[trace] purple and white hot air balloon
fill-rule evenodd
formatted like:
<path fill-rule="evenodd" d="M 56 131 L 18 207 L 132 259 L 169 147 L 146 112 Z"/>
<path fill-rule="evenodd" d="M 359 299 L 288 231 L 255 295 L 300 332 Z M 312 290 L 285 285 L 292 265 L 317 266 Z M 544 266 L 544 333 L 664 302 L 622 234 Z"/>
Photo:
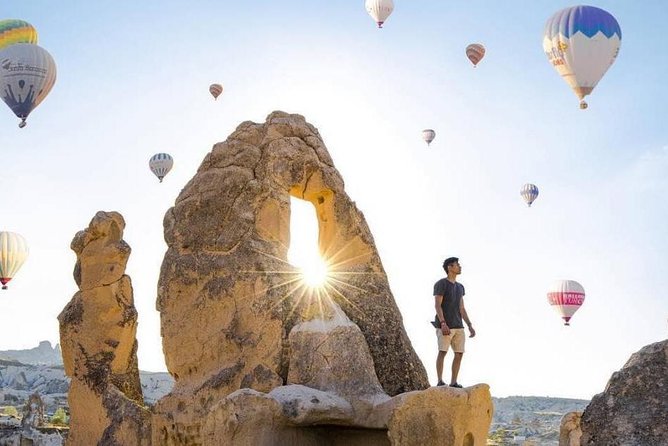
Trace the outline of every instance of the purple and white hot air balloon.
<path fill-rule="evenodd" d="M 589 105 L 583 100 L 585 96 L 589 95 L 614 61 L 618 55 L 621 43 L 621 30 L 617 21 L 611 14 L 604 10 L 593 6 L 575 6 L 558 11 L 549 18 L 545 26 L 543 41 L 543 48 L 550 62 L 561 76 L 568 84 L 580 100 L 580 108 L 585 109 Z"/>
<path fill-rule="evenodd" d="M 520 191 L 520 194 L 529 207 L 531 207 L 532 203 L 535 201 L 539 194 L 539 191 L 536 185 L 530 183 L 526 183 L 528 184 L 523 185 Z"/>

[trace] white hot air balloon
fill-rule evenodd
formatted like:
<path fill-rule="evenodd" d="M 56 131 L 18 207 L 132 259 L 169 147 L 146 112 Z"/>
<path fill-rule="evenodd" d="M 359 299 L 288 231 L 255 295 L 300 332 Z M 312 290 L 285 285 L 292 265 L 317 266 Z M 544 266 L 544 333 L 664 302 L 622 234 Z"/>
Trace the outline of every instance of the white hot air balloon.
<path fill-rule="evenodd" d="M 149 166 L 151 170 L 158 178 L 161 183 L 163 179 L 172 168 L 173 166 L 173 158 L 169 154 L 165 153 L 157 153 L 150 158 L 149 162 Z"/>
<path fill-rule="evenodd" d="M 56 65 L 51 55 L 45 50 L 35 44 L 19 43 L 7 47 L 0 51 L 0 95 L 9 108 L 22 120 L 18 127 L 24 128 L 27 117 L 46 97 L 54 85 L 56 78 Z"/>
<path fill-rule="evenodd" d="M 422 131 L 422 137 L 425 142 L 429 145 L 435 138 L 436 134 L 434 130 L 430 129 L 426 129 Z"/>
<path fill-rule="evenodd" d="M 539 191 L 537 187 L 533 184 L 527 183 L 521 188 L 520 193 L 526 203 L 530 207 L 539 195 Z"/>
<path fill-rule="evenodd" d="M 547 294 L 548 302 L 559 314 L 564 321 L 564 325 L 568 326 L 570 320 L 574 314 L 580 307 L 583 303 L 585 299 L 585 292 L 583 287 L 578 282 L 571 280 L 558 280 L 553 283 Z"/>
<path fill-rule="evenodd" d="M 549 18 L 545 26 L 543 41 L 543 48 L 550 62 L 559 74 L 568 84 L 580 100 L 580 109 L 587 109 L 587 103 L 583 100 L 585 96 L 589 95 L 615 60 L 619 52 L 621 43 L 621 30 L 617 21 L 611 14 L 604 10 L 593 6 L 576 6 L 562 9 Z"/>
<path fill-rule="evenodd" d="M 382 28 L 383 25 L 392 12 L 394 8 L 393 0 L 365 0 L 365 6 L 367 11 L 377 24 L 378 28 Z"/>
<path fill-rule="evenodd" d="M 24 238 L 19 233 L 1 231 L 0 234 L 0 283 L 2 283 L 2 289 L 7 290 L 7 284 L 15 275 L 28 257 L 29 252 L 27 244 Z"/>

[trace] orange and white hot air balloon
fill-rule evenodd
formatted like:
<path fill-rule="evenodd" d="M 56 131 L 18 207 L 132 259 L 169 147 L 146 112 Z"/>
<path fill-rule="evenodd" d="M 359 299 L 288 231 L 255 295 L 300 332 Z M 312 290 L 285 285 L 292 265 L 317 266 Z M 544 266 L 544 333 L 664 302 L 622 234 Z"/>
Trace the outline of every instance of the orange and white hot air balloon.
<path fill-rule="evenodd" d="M 0 234 L 0 283 L 2 283 L 2 289 L 7 289 L 7 284 L 15 275 L 21 267 L 27 258 L 29 252 L 27 244 L 24 238 L 19 233 L 1 231 Z"/>
<path fill-rule="evenodd" d="M 585 299 L 585 292 L 583 287 L 578 282 L 571 280 L 559 280 L 554 282 L 547 294 L 548 302 L 560 315 L 564 321 L 564 325 L 568 326 L 570 320 L 574 314 L 580 307 L 583 303 Z"/>
<path fill-rule="evenodd" d="M 219 95 L 223 92 L 223 88 L 221 84 L 220 84 L 215 83 L 210 85 L 209 90 L 211 94 L 214 98 L 215 101 Z"/>
<path fill-rule="evenodd" d="M 481 44 L 475 43 L 467 46 L 466 50 L 466 54 L 469 60 L 473 63 L 474 67 L 476 67 L 478 63 L 482 60 L 485 54 L 485 47 Z"/>

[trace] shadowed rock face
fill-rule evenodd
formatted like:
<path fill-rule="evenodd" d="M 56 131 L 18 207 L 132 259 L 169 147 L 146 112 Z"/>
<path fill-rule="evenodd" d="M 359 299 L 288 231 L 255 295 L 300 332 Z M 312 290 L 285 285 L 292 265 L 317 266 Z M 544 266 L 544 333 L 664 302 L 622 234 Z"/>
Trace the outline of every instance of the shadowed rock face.
<path fill-rule="evenodd" d="M 168 245 L 159 280 L 157 306 L 161 314 L 161 331 L 167 367 L 176 380 L 172 396 L 160 402 L 157 409 L 182 414 L 184 423 L 191 417 L 192 398 L 202 410 L 208 412 L 211 403 L 241 388 L 267 392 L 290 381 L 290 331 L 305 320 L 301 307 L 308 297 L 296 271 L 287 261 L 290 232 L 290 196 L 310 201 L 315 208 L 319 227 L 319 250 L 331 270 L 326 294 L 359 329 L 372 359 L 372 373 L 384 392 L 391 395 L 428 387 L 427 375 L 407 336 L 370 231 L 362 214 L 344 191 L 344 184 L 317 130 L 299 115 L 273 112 L 262 125 L 244 121 L 225 142 L 215 145 L 164 218 L 165 238 Z"/>
<path fill-rule="evenodd" d="M 582 434 L 581 445 L 626 445 L 643 446 L 668 445 L 668 340 L 646 346 L 632 356 L 622 369 L 613 374 L 604 392 L 595 396 L 582 415 L 581 424 Z"/>
<path fill-rule="evenodd" d="M 122 238 L 125 223 L 122 216 L 115 212 L 98 212 L 91 221 L 87 229 L 76 234 L 71 245 L 77 256 L 74 274 L 79 290 L 59 316 L 62 354 L 66 374 L 72 378 L 68 396 L 71 417 L 68 444 L 75 445 L 106 444 L 126 444 L 131 445 L 150 444 L 150 413 L 144 408 L 136 356 L 137 346 L 136 336 L 137 318 L 130 279 L 124 272 L 131 249 Z"/>
<path fill-rule="evenodd" d="M 274 111 L 263 125 L 244 121 L 225 142 L 216 144 L 164 218 L 165 238 L 169 247 L 163 262 L 159 285 L 157 307 L 160 312 L 163 343 L 168 369 L 176 378 L 176 392 L 185 387 L 216 387 L 229 393 L 241 387 L 242 381 L 251 382 L 254 389 L 266 392 L 287 381 L 287 357 L 284 352 L 291 327 L 296 323 L 293 311 L 301 295 L 294 270 L 286 261 L 289 243 L 290 195 L 310 201 L 316 209 L 320 234 L 319 247 L 334 277 L 328 292 L 363 333 L 374 361 L 376 374 L 384 390 L 391 395 L 428 387 L 427 376 L 407 337 L 371 234 L 362 214 L 344 191 L 344 185 L 316 129 L 298 116 Z"/>

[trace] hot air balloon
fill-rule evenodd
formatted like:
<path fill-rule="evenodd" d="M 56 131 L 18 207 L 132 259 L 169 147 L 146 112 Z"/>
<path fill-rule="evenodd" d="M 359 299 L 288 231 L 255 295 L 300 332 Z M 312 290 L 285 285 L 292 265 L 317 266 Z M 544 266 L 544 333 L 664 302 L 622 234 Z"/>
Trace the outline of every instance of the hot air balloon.
<path fill-rule="evenodd" d="M 393 0 L 365 0 L 365 6 L 367 11 L 377 24 L 378 28 L 382 28 L 382 26 L 392 12 L 394 8 Z"/>
<path fill-rule="evenodd" d="M 220 84 L 215 83 L 210 85 L 209 90 L 211 94 L 214 98 L 216 100 L 219 95 L 223 92 L 223 88 L 221 84 Z"/>
<path fill-rule="evenodd" d="M 469 60 L 473 63 L 474 67 L 476 67 L 478 63 L 482 60 L 485 54 L 485 49 L 483 45 L 475 43 L 476 44 L 471 44 L 467 46 L 466 50 L 466 54 Z"/>
<path fill-rule="evenodd" d="M 150 158 L 149 162 L 149 166 L 151 170 L 158 178 L 161 183 L 163 179 L 172 168 L 173 166 L 173 158 L 169 154 L 165 153 L 157 153 Z"/>
<path fill-rule="evenodd" d="M 585 109 L 589 105 L 583 100 L 585 96 L 589 95 L 617 57 L 621 43 L 621 29 L 615 18 L 609 13 L 602 9 L 591 6 L 574 6 L 557 12 L 546 22 L 543 40 L 543 48 L 550 62 L 572 89 L 580 101 L 580 108 Z"/>
<path fill-rule="evenodd" d="M 429 145 L 435 138 L 436 134 L 434 130 L 430 129 L 426 129 L 422 131 L 422 137 L 425 142 Z"/>
<path fill-rule="evenodd" d="M 24 43 L 19 43 L 7 47 L 0 51 L 0 92 L 4 101 L 21 121 L 18 127 L 25 127 L 27 117 L 46 97 L 55 83 L 56 75 L 56 66 L 54 60 L 47 51 L 36 45 Z"/>
<path fill-rule="evenodd" d="M 0 234 L 0 283 L 2 283 L 2 289 L 7 289 L 7 284 L 15 275 L 21 267 L 27 258 L 29 252 L 27 244 L 24 238 L 19 233 L 1 231 Z"/>
<path fill-rule="evenodd" d="M 523 198 L 528 205 L 530 207 L 539 195 L 539 191 L 537 187 L 533 184 L 527 183 L 521 188 L 520 193 Z"/>
<path fill-rule="evenodd" d="M 585 293 L 584 289 L 578 282 L 571 280 L 559 280 L 554 282 L 547 294 L 549 304 L 555 308 L 564 321 L 564 325 L 568 326 L 570 320 L 574 314 L 580 307 L 583 303 L 585 299 Z"/>
<path fill-rule="evenodd" d="M 37 44 L 38 39 L 37 32 L 33 26 L 23 20 L 13 19 L 6 19 L 4 20 L 0 20 L 0 50 L 8 46 L 19 43 Z"/>

